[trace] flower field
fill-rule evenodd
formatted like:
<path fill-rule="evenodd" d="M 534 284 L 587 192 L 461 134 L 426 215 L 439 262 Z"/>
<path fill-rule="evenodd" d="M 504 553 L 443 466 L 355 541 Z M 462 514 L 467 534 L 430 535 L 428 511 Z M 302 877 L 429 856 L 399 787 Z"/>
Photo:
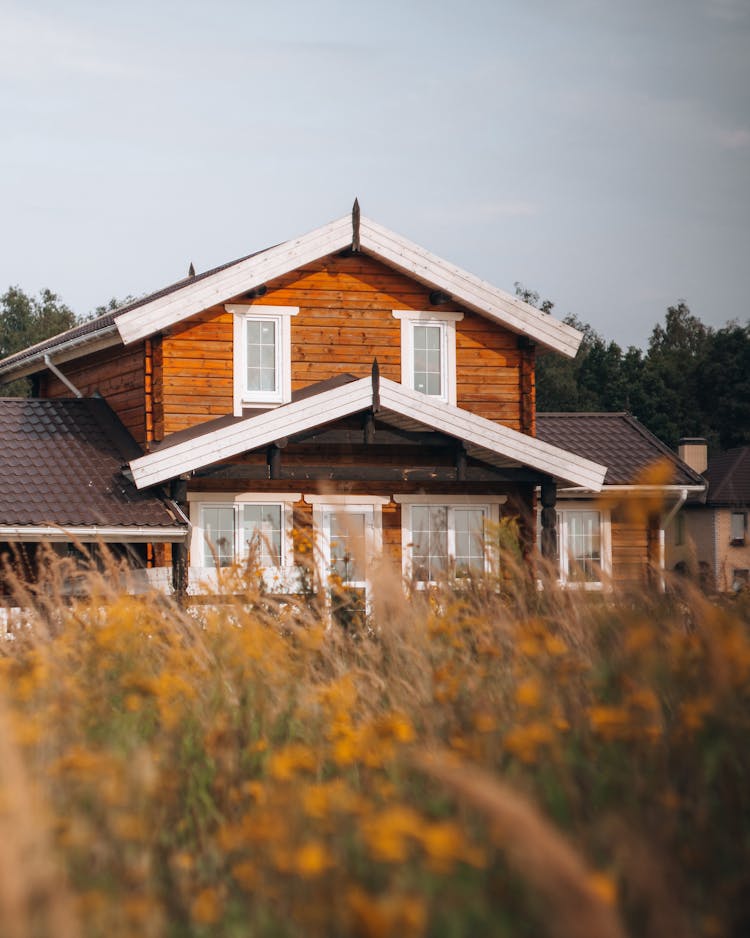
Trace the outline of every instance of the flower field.
<path fill-rule="evenodd" d="M 679 593 L 605 596 L 560 591 L 550 580 L 542 590 L 508 559 L 502 578 L 409 596 L 392 570 L 380 572 L 368 627 L 334 626 L 316 602 L 278 604 L 253 587 L 252 579 L 230 583 L 226 603 L 183 608 L 161 596 L 136 597 L 114 589 L 115 576 L 92 577 L 90 598 L 66 603 L 60 597 L 61 572 L 53 567 L 27 600 L 34 604 L 0 649 L 0 934 L 9 938 L 40 936 L 312 936 L 440 936 L 581 936 L 585 938 L 747 935 L 750 931 L 750 631 L 743 597 L 721 607 L 682 586 Z"/>

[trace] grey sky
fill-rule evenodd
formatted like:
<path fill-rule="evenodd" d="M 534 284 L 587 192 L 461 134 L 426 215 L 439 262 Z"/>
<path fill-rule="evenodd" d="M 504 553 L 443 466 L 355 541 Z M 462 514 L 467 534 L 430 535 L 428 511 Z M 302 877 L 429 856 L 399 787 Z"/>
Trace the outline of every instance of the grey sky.
<path fill-rule="evenodd" d="M 13 283 L 32 293 L 47 285 L 81 314 L 113 297 L 149 292 L 184 276 L 191 259 L 199 271 L 311 229 L 347 212 L 357 194 L 365 214 L 506 290 L 519 280 L 556 302 L 555 315 L 572 312 L 621 344 L 643 344 L 668 305 L 682 297 L 707 324 L 750 316 L 750 0 L 526 0 L 522 2 L 382 0 L 378 3 L 229 0 L 113 4 L 0 1 L 0 291 Z"/>

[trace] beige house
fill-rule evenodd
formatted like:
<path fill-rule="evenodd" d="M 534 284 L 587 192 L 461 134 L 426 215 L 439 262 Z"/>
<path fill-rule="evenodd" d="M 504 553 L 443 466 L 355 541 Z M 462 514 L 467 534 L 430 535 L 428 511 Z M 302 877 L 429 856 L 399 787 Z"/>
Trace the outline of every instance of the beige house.
<path fill-rule="evenodd" d="M 707 485 L 705 500 L 688 500 L 683 511 L 676 516 L 667 537 L 667 568 L 684 570 L 698 576 L 706 587 L 721 591 L 738 590 L 750 584 L 750 543 L 747 520 L 750 509 L 750 446 L 734 448 L 708 460 L 706 440 L 685 437 L 679 444 L 679 456 L 706 479 Z"/>

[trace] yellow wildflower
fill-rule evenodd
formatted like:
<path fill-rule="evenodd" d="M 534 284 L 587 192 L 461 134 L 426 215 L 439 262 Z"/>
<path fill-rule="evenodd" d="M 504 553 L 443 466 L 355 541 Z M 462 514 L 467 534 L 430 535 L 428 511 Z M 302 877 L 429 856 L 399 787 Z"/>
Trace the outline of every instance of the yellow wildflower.
<path fill-rule="evenodd" d="M 290 744 L 271 755 L 269 761 L 269 771 L 272 777 L 279 781 L 290 781 L 298 772 L 309 771 L 314 771 L 316 767 L 316 760 L 314 754 L 310 748 L 301 744 Z"/>
<path fill-rule="evenodd" d="M 542 698 L 542 685 L 538 678 L 534 677 L 529 677 L 518 685 L 515 694 L 516 702 L 521 706 L 530 709 L 534 709 L 538 707 Z"/>
<path fill-rule="evenodd" d="M 191 905 L 191 917 L 195 923 L 207 925 L 215 924 L 221 916 L 221 906 L 220 897 L 217 889 L 209 887 L 201 890 L 195 897 Z"/>
<path fill-rule="evenodd" d="M 314 878 L 321 875 L 333 866 L 333 861 L 324 844 L 319 841 L 309 841 L 298 848 L 294 855 L 293 862 L 294 870 L 303 878 Z"/>

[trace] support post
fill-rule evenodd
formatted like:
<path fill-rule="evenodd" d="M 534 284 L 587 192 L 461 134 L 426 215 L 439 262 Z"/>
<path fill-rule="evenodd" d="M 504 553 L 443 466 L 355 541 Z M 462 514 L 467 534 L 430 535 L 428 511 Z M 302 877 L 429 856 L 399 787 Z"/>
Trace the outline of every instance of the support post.
<path fill-rule="evenodd" d="M 556 507 L 556 497 L 557 487 L 555 482 L 551 480 L 541 484 L 540 498 L 542 506 L 541 517 L 541 551 L 544 558 L 552 564 L 558 559 L 558 546 L 556 526 L 557 516 Z"/>
<path fill-rule="evenodd" d="M 175 595 L 179 602 L 183 602 L 187 592 L 188 582 L 188 548 L 185 541 L 172 542 L 172 583 Z M 170 486 L 170 496 L 185 514 L 188 510 L 187 495 L 187 481 L 183 479 L 174 479 Z"/>

